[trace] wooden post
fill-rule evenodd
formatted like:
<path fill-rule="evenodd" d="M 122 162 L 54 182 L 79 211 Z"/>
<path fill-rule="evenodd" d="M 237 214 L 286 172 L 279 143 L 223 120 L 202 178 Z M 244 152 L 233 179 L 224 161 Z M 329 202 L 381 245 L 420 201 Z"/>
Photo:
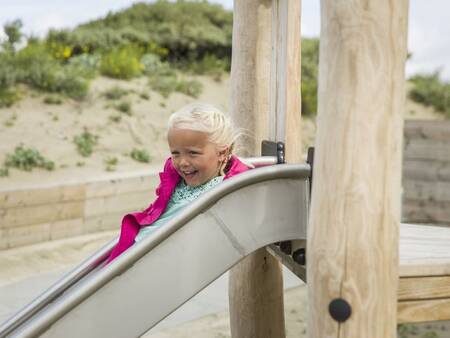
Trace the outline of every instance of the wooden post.
<path fill-rule="evenodd" d="M 234 122 L 251 133 L 241 146 L 240 155 L 259 155 L 261 140 L 266 139 L 288 142 L 287 149 L 287 161 L 298 161 L 301 155 L 300 110 L 300 0 L 235 0 L 234 5 L 233 44 L 232 69 L 231 73 L 232 93 L 231 111 Z M 231 333 L 234 338 L 253 337 L 278 338 L 285 337 L 282 272 L 280 263 L 263 248 L 247 257 L 231 270 L 229 288 Z"/>
<path fill-rule="evenodd" d="M 318 124 L 310 221 L 308 232 L 308 278 L 309 296 L 308 337 L 324 337 L 369 338 L 396 337 L 400 203 L 401 163 L 404 96 L 404 67 L 406 53 L 408 0 L 341 0 L 321 0 L 321 33 L 320 48 Z M 348 320 L 340 323 L 332 318 L 329 311 L 330 302 L 340 297 L 350 304 L 352 313 Z"/>

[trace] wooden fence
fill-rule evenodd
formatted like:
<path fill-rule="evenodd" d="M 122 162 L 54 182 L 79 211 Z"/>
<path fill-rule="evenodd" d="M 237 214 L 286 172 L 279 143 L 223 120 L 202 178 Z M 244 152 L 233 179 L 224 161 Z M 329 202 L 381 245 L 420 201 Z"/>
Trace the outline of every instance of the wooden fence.
<path fill-rule="evenodd" d="M 403 221 L 419 223 L 429 223 L 450 225 L 450 121 L 432 121 L 410 120 L 405 123 L 404 137 L 403 184 Z"/>

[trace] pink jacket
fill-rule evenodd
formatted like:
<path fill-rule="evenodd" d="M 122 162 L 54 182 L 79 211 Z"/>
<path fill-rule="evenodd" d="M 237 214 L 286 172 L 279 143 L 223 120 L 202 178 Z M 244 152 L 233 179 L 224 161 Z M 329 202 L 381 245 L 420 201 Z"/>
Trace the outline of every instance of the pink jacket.
<path fill-rule="evenodd" d="M 175 169 L 170 158 L 166 160 L 163 172 L 159 174 L 160 178 L 160 183 L 156 191 L 157 199 L 147 208 L 141 212 L 136 212 L 125 215 L 122 220 L 121 231 L 119 241 L 113 249 L 107 261 L 107 264 L 133 245 L 135 239 L 142 225 L 149 225 L 155 222 L 165 210 L 172 194 L 176 186 L 181 178 Z M 231 162 L 230 168 L 224 178 L 225 179 L 250 169 L 240 161 L 236 156 L 232 156 L 230 160 Z"/>

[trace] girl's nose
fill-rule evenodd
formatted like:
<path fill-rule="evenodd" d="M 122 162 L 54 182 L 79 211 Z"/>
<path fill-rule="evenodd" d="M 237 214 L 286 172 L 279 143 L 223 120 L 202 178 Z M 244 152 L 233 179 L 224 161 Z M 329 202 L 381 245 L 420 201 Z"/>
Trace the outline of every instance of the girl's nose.
<path fill-rule="evenodd" d="M 179 162 L 180 167 L 185 167 L 189 166 L 189 162 L 187 160 L 184 156 L 181 156 Z"/>

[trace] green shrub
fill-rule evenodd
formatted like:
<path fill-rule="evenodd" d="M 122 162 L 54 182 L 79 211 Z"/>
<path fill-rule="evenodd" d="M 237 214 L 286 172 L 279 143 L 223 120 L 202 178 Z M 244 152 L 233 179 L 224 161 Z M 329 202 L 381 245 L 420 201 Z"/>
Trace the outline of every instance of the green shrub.
<path fill-rule="evenodd" d="M 182 80 L 178 82 L 176 87 L 176 91 L 180 92 L 192 97 L 197 98 L 201 93 L 203 89 L 203 84 L 196 80 L 186 81 L 188 80 Z"/>
<path fill-rule="evenodd" d="M 90 79 L 94 78 L 97 74 L 99 68 L 101 56 L 99 55 L 82 54 L 76 56 L 69 59 L 69 65 L 77 70 L 78 74 L 83 77 Z"/>
<path fill-rule="evenodd" d="M 172 76 L 158 75 L 153 76 L 149 77 L 149 84 L 152 89 L 159 93 L 165 98 L 169 97 L 171 93 L 176 91 L 178 86 L 178 83 L 176 75 Z"/>
<path fill-rule="evenodd" d="M 220 81 L 223 74 L 230 70 L 230 63 L 228 59 L 220 59 L 213 54 L 206 54 L 201 60 L 193 62 L 187 66 L 189 70 L 195 74 L 202 75 L 208 75 L 213 77 L 216 81 Z"/>
<path fill-rule="evenodd" d="M 154 75 L 163 76 L 171 76 L 175 75 L 175 71 L 171 65 L 167 62 L 163 62 L 158 55 L 152 54 L 146 54 L 141 57 L 140 61 L 143 66 L 143 70 L 144 74 L 149 75 L 156 76 Z"/>
<path fill-rule="evenodd" d="M 309 116 L 317 114 L 317 101 L 318 79 L 319 48 L 319 39 L 302 39 L 301 72 L 301 91 L 302 115 Z"/>
<path fill-rule="evenodd" d="M 150 100 L 150 95 L 144 92 L 142 92 L 139 96 L 140 98 L 146 100 Z"/>
<path fill-rule="evenodd" d="M 9 171 L 8 167 L 4 166 L 6 167 L 0 167 L 0 177 L 4 177 L 9 176 Z"/>
<path fill-rule="evenodd" d="M 12 53 L 4 52 L 0 52 L 0 90 L 6 90 L 13 86 L 17 83 L 17 69 L 14 63 L 14 56 Z"/>
<path fill-rule="evenodd" d="M 59 105 L 63 102 L 61 98 L 57 96 L 46 96 L 43 101 L 45 104 L 54 105 Z"/>
<path fill-rule="evenodd" d="M 121 112 L 127 115 L 131 115 L 131 103 L 127 101 L 124 101 L 120 102 L 116 105 L 115 106 L 116 109 Z"/>
<path fill-rule="evenodd" d="M 108 171 L 115 171 L 116 169 L 116 165 L 118 164 L 118 160 L 117 157 L 109 157 L 104 160 L 104 161 L 106 165 L 105 170 Z"/>
<path fill-rule="evenodd" d="M 6 154 L 5 167 L 12 167 L 27 171 L 31 171 L 35 167 L 43 168 L 49 170 L 54 170 L 54 162 L 48 160 L 41 155 L 36 149 L 32 148 L 26 148 L 22 145 L 20 145 L 15 148 L 14 154 Z"/>
<path fill-rule="evenodd" d="M 75 99 L 79 100 L 84 98 L 88 91 L 89 84 L 88 80 L 81 75 L 79 70 L 76 66 L 68 65 L 63 66 L 59 61 L 54 60 L 45 48 L 44 44 L 30 44 L 18 52 L 14 62 L 18 70 L 18 81 L 29 85 L 34 88 L 49 92 L 61 93 Z"/>
<path fill-rule="evenodd" d="M 140 149 L 134 148 L 130 154 L 131 158 L 139 162 L 148 163 L 151 161 L 151 157 L 149 153 L 144 149 Z"/>
<path fill-rule="evenodd" d="M 100 64 L 100 71 L 103 75 L 115 78 L 124 79 L 130 79 L 137 76 L 141 74 L 144 67 L 139 61 L 139 56 L 136 50 L 130 47 L 127 48 L 113 49 L 102 57 Z"/>
<path fill-rule="evenodd" d="M 110 100 L 117 100 L 128 94 L 128 91 L 120 87 L 116 86 L 115 86 L 108 89 L 102 93 L 102 96 Z"/>
<path fill-rule="evenodd" d="M 121 116 L 119 115 L 110 115 L 109 118 L 110 121 L 115 123 L 119 123 L 121 120 Z"/>
<path fill-rule="evenodd" d="M 0 108 L 12 106 L 15 102 L 19 101 L 21 97 L 21 95 L 20 91 L 16 88 L 1 88 L 0 86 Z"/>
<path fill-rule="evenodd" d="M 91 155 L 93 151 L 94 147 L 98 142 L 98 136 L 91 133 L 88 130 L 84 130 L 83 133 L 74 137 L 74 142 L 76 146 L 78 151 L 82 156 L 87 157 Z"/>
<path fill-rule="evenodd" d="M 437 110 L 450 116 L 450 83 L 441 81 L 439 71 L 432 74 L 421 74 L 413 76 L 408 80 L 413 84 L 413 88 L 409 92 L 409 97 L 413 100 L 426 106 L 431 106 Z"/>

